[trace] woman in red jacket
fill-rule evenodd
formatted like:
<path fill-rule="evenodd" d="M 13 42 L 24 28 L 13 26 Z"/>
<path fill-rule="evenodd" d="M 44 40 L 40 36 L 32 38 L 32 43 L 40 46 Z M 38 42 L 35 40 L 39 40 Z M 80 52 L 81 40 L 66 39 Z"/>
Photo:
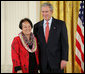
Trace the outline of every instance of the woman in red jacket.
<path fill-rule="evenodd" d="M 25 18 L 21 20 L 19 26 L 20 29 L 22 30 L 17 37 L 15 37 L 12 43 L 11 48 L 12 59 L 13 65 L 13 73 L 37 73 L 38 71 L 39 62 L 38 55 L 37 42 L 36 38 L 35 38 L 33 33 L 31 31 L 33 27 L 33 25 L 31 21 L 27 18 Z"/>

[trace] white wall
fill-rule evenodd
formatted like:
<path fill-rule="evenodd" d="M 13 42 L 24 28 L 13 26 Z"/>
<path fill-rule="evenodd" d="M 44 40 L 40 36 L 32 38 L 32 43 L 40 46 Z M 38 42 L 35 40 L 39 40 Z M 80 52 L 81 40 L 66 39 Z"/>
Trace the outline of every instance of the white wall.
<path fill-rule="evenodd" d="M 29 16 L 33 23 L 34 24 L 40 20 L 40 1 L 34 2 L 36 1 L 29 1 Z"/>
<path fill-rule="evenodd" d="M 5 33 L 4 35 L 5 31 L 4 26 L 5 22 L 4 21 L 6 16 L 5 13 L 5 3 L 2 3 L 1 1 L 2 6 L 1 7 L 1 65 L 4 65 L 5 63 Z"/>
<path fill-rule="evenodd" d="M 17 36 L 20 31 L 21 31 L 18 26 L 21 19 L 26 17 L 31 19 L 33 23 L 33 24 L 39 21 L 40 19 L 40 2 L 38 1 L 1 1 L 1 69 L 4 69 L 6 73 L 6 71 L 5 69 L 8 69 L 9 66 L 12 66 L 11 55 L 11 44 L 14 37 Z M 12 69 L 11 67 L 10 69 Z M 2 70 L 1 71 L 2 73 Z M 11 70 L 10 71 L 11 73 Z"/>

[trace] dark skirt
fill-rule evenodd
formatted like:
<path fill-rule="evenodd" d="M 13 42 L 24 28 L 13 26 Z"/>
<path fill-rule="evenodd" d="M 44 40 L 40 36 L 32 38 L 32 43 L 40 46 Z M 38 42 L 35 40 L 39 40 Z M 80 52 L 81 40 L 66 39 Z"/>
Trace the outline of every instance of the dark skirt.
<path fill-rule="evenodd" d="M 30 53 L 29 51 L 29 73 L 38 73 L 38 69 L 36 60 L 35 53 Z"/>

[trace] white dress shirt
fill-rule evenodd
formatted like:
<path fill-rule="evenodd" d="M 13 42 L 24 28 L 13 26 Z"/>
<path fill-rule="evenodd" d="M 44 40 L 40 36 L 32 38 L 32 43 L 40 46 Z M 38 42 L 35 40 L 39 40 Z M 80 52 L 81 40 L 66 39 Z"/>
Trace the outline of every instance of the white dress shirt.
<path fill-rule="evenodd" d="M 44 31 L 44 35 L 45 35 L 46 23 L 48 21 L 44 20 L 43 27 Z M 52 16 L 48 22 L 49 24 L 49 31 L 50 31 L 52 20 Z"/>

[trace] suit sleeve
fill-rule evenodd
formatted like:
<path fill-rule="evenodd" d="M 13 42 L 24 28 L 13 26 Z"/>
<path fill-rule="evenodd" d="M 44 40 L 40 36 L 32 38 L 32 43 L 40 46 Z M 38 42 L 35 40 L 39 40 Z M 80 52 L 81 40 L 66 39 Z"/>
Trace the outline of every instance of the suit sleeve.
<path fill-rule="evenodd" d="M 12 60 L 15 73 L 16 72 L 19 70 L 21 70 L 20 61 L 19 50 L 19 46 L 18 42 L 16 38 L 14 38 L 14 39 L 11 46 L 11 52 L 12 56 L 11 54 L 12 58 Z"/>
<path fill-rule="evenodd" d="M 38 44 L 37 47 L 37 48 L 35 53 L 36 57 L 37 64 L 39 65 L 39 55 Z M 37 44 L 37 39 L 36 38 L 36 42 Z"/>
<path fill-rule="evenodd" d="M 33 32 L 36 38 L 37 38 L 37 34 L 38 30 L 36 23 L 34 26 Z"/>
<path fill-rule="evenodd" d="M 40 69 L 40 63 L 39 65 L 40 61 L 40 47 L 38 37 L 38 24 L 36 24 L 35 23 L 33 32 L 36 38 L 37 44 L 37 49 L 38 53 L 37 51 L 38 55 L 36 57 L 37 59 L 38 69 Z"/>
<path fill-rule="evenodd" d="M 37 49 L 35 53 L 36 57 L 37 65 L 38 65 L 38 69 L 40 69 L 39 60 L 39 51 L 38 46 L 37 44 Z M 36 41 L 37 43 L 37 38 Z"/>
<path fill-rule="evenodd" d="M 62 51 L 62 60 L 66 60 L 67 62 L 68 58 L 68 38 L 66 26 L 66 25 L 64 21 L 61 27 L 61 39 Z"/>

